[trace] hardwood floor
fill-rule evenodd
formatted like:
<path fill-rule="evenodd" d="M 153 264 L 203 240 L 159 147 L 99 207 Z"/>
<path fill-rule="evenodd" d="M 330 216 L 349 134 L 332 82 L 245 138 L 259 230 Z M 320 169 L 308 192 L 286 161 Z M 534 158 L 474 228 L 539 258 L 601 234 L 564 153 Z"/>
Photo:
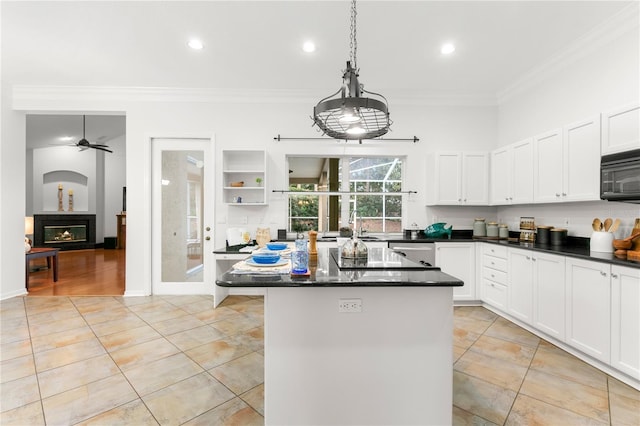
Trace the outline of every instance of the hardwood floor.
<path fill-rule="evenodd" d="M 46 268 L 46 262 L 43 258 L 32 261 L 30 266 L 32 270 L 29 279 L 29 296 L 79 295 L 88 296 L 100 296 L 104 295 L 115 296 L 124 294 L 125 284 L 125 250 L 111 249 L 92 249 L 88 250 L 79 250 L 61 251 L 58 256 L 59 260 L 58 269 L 58 282 L 53 283 L 53 271 Z"/>

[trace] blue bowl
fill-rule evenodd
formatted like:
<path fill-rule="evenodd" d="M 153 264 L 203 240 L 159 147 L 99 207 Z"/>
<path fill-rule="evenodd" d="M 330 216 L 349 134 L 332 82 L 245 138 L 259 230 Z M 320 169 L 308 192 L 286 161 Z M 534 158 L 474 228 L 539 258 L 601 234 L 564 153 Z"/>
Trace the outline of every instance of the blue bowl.
<path fill-rule="evenodd" d="M 284 250 L 289 246 L 285 243 L 280 243 L 277 242 L 273 243 L 267 243 L 266 245 L 269 250 Z"/>
<path fill-rule="evenodd" d="M 276 253 L 258 252 L 260 253 L 256 253 L 252 254 L 252 259 L 255 263 L 262 264 L 273 264 L 279 261 L 280 259 L 280 255 Z"/>

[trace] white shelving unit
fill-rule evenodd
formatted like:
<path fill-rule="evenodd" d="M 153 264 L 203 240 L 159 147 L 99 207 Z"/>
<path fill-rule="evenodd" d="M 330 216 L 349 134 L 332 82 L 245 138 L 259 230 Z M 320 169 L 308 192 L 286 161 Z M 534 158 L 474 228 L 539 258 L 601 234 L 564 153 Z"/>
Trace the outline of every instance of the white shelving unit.
<path fill-rule="evenodd" d="M 253 205 L 266 205 L 266 152 L 263 150 L 223 150 L 223 202 L 230 205 L 244 206 Z M 244 182 L 243 186 L 239 187 L 231 186 L 235 182 Z M 256 181 L 256 178 L 263 179 L 259 185 Z"/>

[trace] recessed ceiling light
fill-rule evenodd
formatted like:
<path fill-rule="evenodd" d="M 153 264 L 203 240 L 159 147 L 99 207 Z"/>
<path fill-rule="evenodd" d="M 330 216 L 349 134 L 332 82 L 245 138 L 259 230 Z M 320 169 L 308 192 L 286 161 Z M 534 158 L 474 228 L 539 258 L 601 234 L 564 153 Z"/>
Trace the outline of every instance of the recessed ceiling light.
<path fill-rule="evenodd" d="M 192 39 L 188 42 L 188 46 L 193 49 L 195 50 L 199 50 L 203 49 L 203 44 L 200 40 L 196 39 Z"/>
<path fill-rule="evenodd" d="M 315 44 L 311 41 L 306 41 L 303 45 L 303 51 L 304 51 L 308 53 L 314 52 L 316 49 L 316 48 Z"/>
<path fill-rule="evenodd" d="M 444 43 L 441 48 L 441 52 L 443 55 L 447 55 L 452 54 L 455 50 L 455 45 L 451 43 Z"/>

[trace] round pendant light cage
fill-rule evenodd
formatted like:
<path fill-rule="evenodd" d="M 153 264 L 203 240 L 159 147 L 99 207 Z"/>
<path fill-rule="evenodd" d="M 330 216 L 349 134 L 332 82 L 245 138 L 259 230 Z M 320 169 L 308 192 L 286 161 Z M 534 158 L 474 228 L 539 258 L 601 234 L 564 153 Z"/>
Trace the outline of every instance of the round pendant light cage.
<path fill-rule="evenodd" d="M 350 59 L 343 74 L 343 83 L 341 88 L 333 94 L 321 100 L 314 108 L 313 118 L 314 124 L 318 126 L 324 134 L 336 139 L 355 140 L 370 139 L 382 136 L 388 132 L 391 124 L 387 101 L 385 97 L 379 94 L 366 91 L 358 80 L 358 72 L 356 58 L 357 51 L 356 28 L 356 0 L 352 0 L 351 7 L 350 48 Z M 370 95 L 372 97 L 363 97 L 362 94 Z"/>

